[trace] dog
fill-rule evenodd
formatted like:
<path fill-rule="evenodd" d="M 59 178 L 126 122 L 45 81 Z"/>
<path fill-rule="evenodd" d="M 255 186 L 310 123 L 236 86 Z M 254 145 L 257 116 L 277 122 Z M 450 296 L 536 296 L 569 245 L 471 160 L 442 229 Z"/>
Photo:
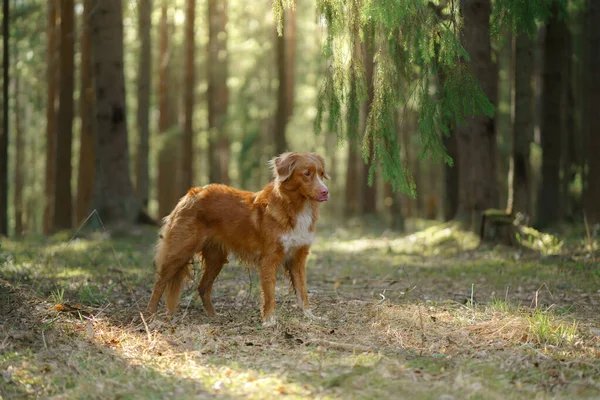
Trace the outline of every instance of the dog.
<path fill-rule="evenodd" d="M 210 298 L 213 284 L 231 253 L 246 264 L 256 266 L 259 272 L 262 296 L 262 314 L 263 326 L 275 325 L 275 293 L 277 270 L 283 265 L 304 315 L 311 319 L 318 319 L 311 311 L 306 290 L 306 261 L 315 233 L 315 225 L 319 217 L 319 203 L 329 200 L 329 191 L 323 180 L 330 178 L 325 169 L 324 159 L 316 153 L 286 152 L 270 160 L 269 165 L 272 170 L 274 179 L 259 192 L 242 191 L 225 185 L 215 184 L 192 188 L 179 201 L 169 216 L 165 217 L 160 231 L 154 259 L 157 275 L 152 295 L 147 308 L 150 314 L 156 313 L 159 301 L 165 292 L 167 312 L 174 313 L 177 309 L 184 280 L 191 277 L 189 262 L 196 253 L 202 256 L 202 276 L 197 289 L 207 315 L 212 317 L 216 314 Z"/>

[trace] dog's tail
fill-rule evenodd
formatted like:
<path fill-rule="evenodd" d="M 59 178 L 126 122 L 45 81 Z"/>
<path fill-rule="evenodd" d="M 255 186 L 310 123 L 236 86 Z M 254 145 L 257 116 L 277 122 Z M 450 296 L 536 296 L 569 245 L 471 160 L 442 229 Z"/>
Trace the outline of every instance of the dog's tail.
<path fill-rule="evenodd" d="M 170 314 L 174 313 L 178 306 L 181 295 L 182 287 L 185 280 L 187 279 L 192 280 L 192 271 L 189 263 L 177 270 L 177 271 L 168 283 L 165 292 L 165 297 L 167 309 Z"/>

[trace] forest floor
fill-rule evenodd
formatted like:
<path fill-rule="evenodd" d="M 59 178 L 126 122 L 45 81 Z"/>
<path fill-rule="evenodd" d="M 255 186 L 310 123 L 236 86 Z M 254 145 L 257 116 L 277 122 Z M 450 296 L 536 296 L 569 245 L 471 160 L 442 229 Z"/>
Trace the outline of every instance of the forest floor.
<path fill-rule="evenodd" d="M 476 245 L 479 239 L 450 224 L 422 226 L 411 234 L 373 233 L 359 228 L 341 229 L 321 220 L 318 236 L 308 263 L 309 294 L 314 313 L 328 319 L 313 323 L 302 316 L 283 276 L 277 282 L 277 326 L 264 329 L 259 316 L 260 294 L 256 272 L 234 265 L 226 266 L 215 284 L 213 298 L 218 316 L 211 320 L 205 315 L 193 286 L 185 290 L 180 310 L 174 317 L 141 315 L 150 297 L 154 274 L 151 262 L 156 229 L 142 229 L 109 237 L 104 232 L 71 238 L 63 233 L 47 239 L 3 240 L 0 245 L 0 398 L 145 398 L 344 398 L 491 399 L 600 398 L 600 250 L 595 255 L 583 250 L 584 230 L 570 232 L 563 241 L 549 236 L 539 240 L 538 251 Z"/>

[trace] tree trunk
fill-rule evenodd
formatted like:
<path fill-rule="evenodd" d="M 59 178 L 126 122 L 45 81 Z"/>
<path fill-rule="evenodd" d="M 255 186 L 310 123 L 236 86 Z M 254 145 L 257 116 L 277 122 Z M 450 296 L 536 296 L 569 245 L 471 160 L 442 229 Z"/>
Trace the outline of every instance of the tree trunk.
<path fill-rule="evenodd" d="M 227 86 L 228 64 L 226 20 L 227 22 L 227 0 L 208 0 L 209 37 L 208 46 L 208 88 L 207 92 L 208 100 L 209 138 L 209 155 L 210 159 L 209 178 L 211 182 L 229 184 L 229 140 L 226 129 L 227 121 L 228 99 L 229 95 Z"/>
<path fill-rule="evenodd" d="M 384 205 L 386 209 L 388 228 L 397 231 L 405 231 L 405 223 L 401 205 L 401 198 L 399 193 L 395 193 L 391 184 L 386 182 L 384 188 L 385 193 L 384 196 Z M 402 141 L 400 137 L 402 127 L 401 124 L 401 119 L 400 110 L 398 109 L 395 114 L 395 129 L 398 142 Z"/>
<path fill-rule="evenodd" d="M 530 146 L 533 137 L 534 119 L 533 121 L 534 110 L 533 81 L 534 59 L 533 55 L 534 49 L 534 42 L 527 33 L 521 33 L 514 38 L 515 70 L 514 93 L 515 102 L 514 109 L 514 118 L 512 134 L 512 161 L 511 176 L 509 176 L 509 198 L 507 204 L 507 212 L 512 213 L 520 212 L 531 216 L 530 185 L 531 185 Z"/>
<path fill-rule="evenodd" d="M 92 57 L 94 69 L 96 127 L 97 137 L 95 151 L 95 167 L 94 206 L 98 211 L 105 225 L 123 223 L 127 224 L 135 222 L 141 207 L 135 196 L 129 170 L 128 136 L 126 120 L 125 86 L 123 56 L 123 24 L 121 0 L 93 0 L 90 17 Z"/>
<path fill-rule="evenodd" d="M 365 73 L 367 81 L 368 100 L 363 104 L 363 116 L 364 120 L 362 124 L 362 134 L 366 134 L 366 122 L 374 97 L 374 84 L 373 80 L 374 66 L 374 33 L 371 28 L 369 32 L 365 34 L 365 40 L 363 48 Z M 374 146 L 372 141 L 369 150 L 370 158 L 368 163 L 363 163 L 362 195 L 363 199 L 362 204 L 362 214 L 374 216 L 377 212 L 377 186 L 375 178 L 370 187 L 368 184 L 369 171 L 372 165 Z"/>
<path fill-rule="evenodd" d="M 8 235 L 8 125 L 9 111 L 8 107 L 9 103 L 8 91 L 9 77 L 9 0 L 4 0 L 3 5 L 3 127 L 0 136 L 0 235 Z"/>
<path fill-rule="evenodd" d="M 56 62 L 57 46 L 56 39 L 57 0 L 48 0 L 47 5 L 48 5 L 47 36 L 48 40 L 47 45 L 47 93 L 46 116 L 47 123 L 46 128 L 46 150 L 45 173 L 45 198 L 43 224 L 43 233 L 48 235 L 52 228 L 54 204 L 54 195 L 56 163 L 56 94 L 57 73 Z"/>
<path fill-rule="evenodd" d="M 587 157 L 588 165 L 587 182 L 585 195 L 586 215 L 589 223 L 594 224 L 600 223 L 600 157 L 598 157 L 598 149 L 600 149 L 600 115 L 593 106 L 586 109 L 589 111 L 588 120 L 588 134 Z M 588 13 L 587 42 L 586 47 L 589 51 L 589 63 L 587 67 L 588 81 L 586 97 L 590 105 L 594 105 L 600 104 L 600 52 L 597 50 L 600 49 L 600 4 L 595 0 L 588 0 Z"/>
<path fill-rule="evenodd" d="M 444 220 L 449 221 L 455 218 L 458 209 L 459 197 L 459 172 L 458 168 L 459 162 L 459 156 L 457 148 L 457 136 L 454 130 L 450 132 L 450 137 L 443 136 L 442 141 L 446 149 L 447 153 L 453 159 L 454 165 L 450 166 L 445 163 L 443 167 L 444 175 L 444 192 L 445 196 L 444 201 Z"/>
<path fill-rule="evenodd" d="M 572 56 L 573 50 L 571 33 L 567 26 L 565 31 L 565 35 L 563 39 L 565 42 L 565 56 L 562 60 L 561 68 L 562 66 L 563 81 L 561 102 L 561 140 L 560 144 L 561 152 L 561 176 L 559 207 L 559 219 L 564 221 L 571 216 L 571 200 L 569 188 L 573 175 L 571 170 L 572 160 L 572 147 L 574 143 L 574 115 L 572 89 Z"/>
<path fill-rule="evenodd" d="M 278 72 L 278 85 L 277 108 L 275 121 L 274 140 L 276 154 L 281 154 L 287 150 L 287 142 L 285 134 L 287 122 L 287 109 L 286 92 L 287 88 L 286 79 L 286 69 L 285 34 L 287 29 L 285 25 L 281 37 L 275 30 L 276 38 L 277 70 Z"/>
<path fill-rule="evenodd" d="M 496 145 L 494 119 L 486 116 L 480 116 L 469 119 L 467 125 L 457 127 L 457 132 L 459 199 L 457 215 L 458 219 L 466 223 L 473 229 L 478 229 L 476 223 L 479 219 L 479 214 L 486 209 L 497 206 L 498 200 L 496 173 Z M 464 24 L 462 33 L 464 46 L 471 58 L 470 68 L 477 79 L 483 91 L 492 103 L 496 103 L 497 91 L 496 85 L 497 79 L 497 69 L 491 58 L 491 46 L 489 38 L 489 26 L 491 7 L 490 0 L 461 0 L 460 7 L 464 20 Z"/>
<path fill-rule="evenodd" d="M 183 137 L 181 175 L 180 174 L 181 186 L 180 193 L 185 193 L 189 188 L 193 186 L 193 164 L 194 136 L 192 123 L 194 107 L 195 69 L 194 65 L 195 59 L 195 37 L 194 33 L 195 13 L 195 0 L 187 0 L 185 30 L 185 67 L 183 87 L 184 109 Z"/>
<path fill-rule="evenodd" d="M 296 53 L 296 5 L 294 4 L 293 8 L 286 9 L 285 13 L 286 23 L 283 34 L 285 41 L 285 51 L 286 57 L 285 61 L 286 109 L 286 122 L 292 117 L 294 108 L 295 88 Z"/>
<path fill-rule="evenodd" d="M 54 230 L 72 229 L 72 219 L 73 215 L 71 182 L 72 170 L 72 139 L 74 104 L 73 94 L 74 90 L 74 42 L 75 34 L 74 11 L 74 0 L 62 0 L 60 6 L 60 50 L 59 69 L 60 73 L 59 92 L 58 125 L 56 152 L 55 196 L 54 207 Z"/>
<path fill-rule="evenodd" d="M 94 125 L 92 120 L 94 113 L 94 90 L 91 72 L 92 64 L 90 44 L 90 28 L 89 24 L 91 0 L 84 0 L 83 7 L 83 21 L 81 29 L 81 52 L 80 75 L 81 80 L 80 95 L 80 144 L 77 196 L 77 225 L 83 222 L 90 212 L 92 204 L 94 183 L 95 144 Z"/>
<path fill-rule="evenodd" d="M 562 64 L 565 57 L 567 48 L 566 43 L 567 27 L 564 21 L 559 16 L 559 7 L 556 2 L 552 4 L 552 16 L 547 26 L 545 42 L 545 48 L 543 82 L 541 134 L 542 160 L 541 177 L 542 181 L 538 201 L 537 225 L 543 227 L 547 226 L 558 221 L 560 214 L 559 210 L 560 202 L 561 131 L 562 123 L 561 113 L 564 80 Z"/>
<path fill-rule="evenodd" d="M 160 25 L 160 35 L 159 88 L 159 132 L 162 139 L 159 151 L 158 170 L 158 188 L 159 218 L 163 218 L 171 212 L 178 199 L 187 189 L 182 192 L 178 184 L 177 175 L 181 165 L 178 156 L 178 147 L 179 143 L 174 133 L 176 125 L 176 107 L 175 94 L 176 86 L 171 81 L 171 70 L 173 66 L 174 55 L 173 46 L 169 41 L 170 33 L 168 15 L 168 2 L 163 0 Z"/>
<path fill-rule="evenodd" d="M 449 137 L 442 134 L 442 141 L 447 153 L 453 159 L 453 165 L 451 166 L 446 163 L 443 164 L 444 186 L 444 197 L 443 201 L 444 221 L 450 221 L 455 217 L 458 209 L 458 190 L 459 186 L 458 177 L 458 157 L 457 142 L 454 119 L 453 118 Z M 446 83 L 446 75 L 444 70 L 437 63 L 436 67 L 438 76 L 438 85 L 441 96 L 442 94 L 442 89 Z M 436 47 L 436 60 L 439 59 L 439 47 Z"/>
<path fill-rule="evenodd" d="M 15 126 L 15 157 L 14 180 L 14 194 L 15 226 L 14 233 L 16 237 L 21 237 L 23 234 L 23 197 L 24 175 L 24 138 L 22 112 L 20 99 L 21 95 L 20 74 L 16 73 L 14 76 L 14 104 Z"/>
<path fill-rule="evenodd" d="M 280 154 L 288 150 L 288 147 L 285 133 L 287 124 L 293 112 L 295 55 L 295 11 L 291 10 L 286 10 L 284 15 L 286 19 L 281 37 L 276 33 L 277 64 L 278 78 L 279 83 L 278 90 L 277 109 L 275 122 L 274 141 L 276 154 Z"/>
<path fill-rule="evenodd" d="M 349 141 L 347 144 L 348 148 L 347 171 L 346 175 L 345 196 L 345 208 L 344 212 L 346 217 L 352 217 L 357 215 L 360 203 L 359 200 L 359 185 L 360 179 L 359 174 L 360 158 L 357 149 L 357 144 Z"/>
<path fill-rule="evenodd" d="M 139 0 L 138 13 L 138 26 L 140 45 L 140 51 L 138 69 L 139 73 L 137 83 L 137 98 L 138 102 L 137 114 L 138 146 L 136 160 L 136 193 L 143 207 L 147 207 L 149 198 L 149 139 L 150 135 L 149 122 L 152 56 L 151 58 L 151 28 L 152 0 Z"/>

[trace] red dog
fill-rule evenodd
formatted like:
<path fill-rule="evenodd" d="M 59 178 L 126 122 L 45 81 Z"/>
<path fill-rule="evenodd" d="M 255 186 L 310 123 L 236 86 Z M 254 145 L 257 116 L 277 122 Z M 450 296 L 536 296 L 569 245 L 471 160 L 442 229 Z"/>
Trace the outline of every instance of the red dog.
<path fill-rule="evenodd" d="M 314 237 L 315 224 L 319 216 L 319 203 L 328 200 L 329 192 L 322 180 L 330 178 L 325 171 L 324 159 L 316 153 L 284 153 L 270 161 L 275 180 L 258 192 L 241 191 L 224 185 L 214 184 L 191 189 L 179 202 L 169 216 L 164 219 L 155 257 L 157 278 L 148 307 L 149 313 L 155 313 L 160 299 L 166 288 L 166 304 L 169 312 L 174 312 L 178 306 L 183 280 L 190 276 L 188 263 L 195 253 L 201 253 L 203 260 L 203 275 L 197 288 L 208 316 L 214 316 L 215 312 L 210 298 L 213 282 L 232 253 L 244 262 L 258 266 L 262 292 L 262 316 L 264 325 L 274 325 L 276 273 L 280 265 L 284 265 L 299 303 L 307 317 L 313 318 L 307 296 L 305 263 Z"/>

